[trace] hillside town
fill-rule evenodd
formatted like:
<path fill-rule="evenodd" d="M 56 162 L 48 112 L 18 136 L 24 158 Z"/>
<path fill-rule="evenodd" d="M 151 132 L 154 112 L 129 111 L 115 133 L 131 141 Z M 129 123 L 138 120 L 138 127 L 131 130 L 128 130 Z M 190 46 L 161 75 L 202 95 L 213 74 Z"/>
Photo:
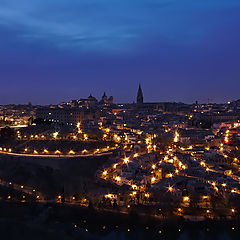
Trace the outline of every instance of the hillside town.
<path fill-rule="evenodd" d="M 115 104 L 112 96 L 108 97 L 105 92 L 100 102 L 91 95 L 85 99 L 74 100 L 56 105 L 42 106 L 34 106 L 30 103 L 26 105 L 10 105 L 0 106 L 0 164 L 2 168 L 0 175 L 0 185 L 18 191 L 17 196 L 6 194 L 0 197 L 6 201 L 25 201 L 29 199 L 40 202 L 54 201 L 62 204 L 71 204 L 88 207 L 90 205 L 99 210 L 127 213 L 131 211 L 163 218 L 173 215 L 182 217 L 186 219 L 208 219 L 235 218 L 239 216 L 240 208 L 240 101 L 228 102 L 224 104 L 201 104 L 197 102 L 193 104 L 163 102 L 155 103 L 144 102 L 142 89 L 139 84 L 136 102 L 131 104 Z M 42 177 L 49 181 L 39 183 Z M 25 169 L 26 164 L 30 165 L 29 170 Z M 12 169 L 8 166 L 15 163 Z"/>

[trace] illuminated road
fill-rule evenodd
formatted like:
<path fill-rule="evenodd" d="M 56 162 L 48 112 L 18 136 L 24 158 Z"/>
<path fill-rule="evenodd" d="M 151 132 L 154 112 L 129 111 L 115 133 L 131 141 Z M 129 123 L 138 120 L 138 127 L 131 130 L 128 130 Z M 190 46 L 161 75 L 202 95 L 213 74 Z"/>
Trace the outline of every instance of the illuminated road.
<path fill-rule="evenodd" d="M 67 155 L 60 154 L 34 154 L 20 153 L 16 153 L 10 152 L 0 151 L 0 154 L 14 156 L 31 157 L 51 158 L 66 158 L 83 157 L 89 157 L 100 156 L 104 156 L 113 154 L 113 152 L 96 153 L 92 154 L 65 154 Z"/>
<path fill-rule="evenodd" d="M 35 196 L 40 200 L 44 199 L 43 196 L 43 194 L 41 192 L 37 191 L 33 188 L 31 187 L 25 186 L 10 182 L 5 181 L 1 179 L 0 180 L 0 185 L 6 187 L 19 191 L 20 191 L 27 194 L 34 196 Z"/>
<path fill-rule="evenodd" d="M 15 125 L 13 126 L 8 126 L 11 128 L 16 128 L 16 129 L 20 128 L 24 128 L 28 126 L 29 125 Z M 7 127 L 5 126 L 1 126 L 0 129 Z"/>

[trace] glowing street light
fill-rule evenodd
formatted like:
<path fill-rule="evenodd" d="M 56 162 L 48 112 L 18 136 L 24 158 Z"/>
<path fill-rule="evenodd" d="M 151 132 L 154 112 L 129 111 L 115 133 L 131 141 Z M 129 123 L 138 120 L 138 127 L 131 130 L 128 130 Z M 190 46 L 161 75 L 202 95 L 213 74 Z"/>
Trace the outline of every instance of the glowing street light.
<path fill-rule="evenodd" d="M 46 149 L 45 148 L 43 152 L 45 153 L 48 153 L 48 150 Z"/>
<path fill-rule="evenodd" d="M 212 186 L 216 187 L 214 186 L 216 186 L 216 182 L 212 182 Z"/>
<path fill-rule="evenodd" d="M 77 124 L 78 132 L 79 134 L 82 133 L 81 127 L 81 123 L 79 121 Z"/>
<path fill-rule="evenodd" d="M 60 132 L 54 132 L 53 134 L 53 138 L 56 139 L 59 133 Z"/>
<path fill-rule="evenodd" d="M 182 208 L 178 208 L 178 212 L 182 213 L 181 212 L 183 211 Z"/>
<path fill-rule="evenodd" d="M 176 130 L 175 132 L 174 141 L 175 143 L 179 142 L 179 138 L 180 136 L 178 132 Z"/>
<path fill-rule="evenodd" d="M 118 183 L 119 182 L 121 181 L 121 177 L 120 176 L 116 176 L 115 179 Z"/>
<path fill-rule="evenodd" d="M 107 172 L 108 173 L 106 169 L 105 172 L 104 170 L 102 174 L 104 175 L 102 176 L 107 176 Z"/>
<path fill-rule="evenodd" d="M 145 141 L 148 146 L 151 142 L 151 138 L 146 138 Z"/>
<path fill-rule="evenodd" d="M 157 178 L 153 177 L 151 179 L 151 183 L 155 183 L 156 179 Z"/>
<path fill-rule="evenodd" d="M 139 156 L 139 155 L 140 154 L 136 153 L 132 156 L 135 158 Z"/>
<path fill-rule="evenodd" d="M 86 134 L 84 134 L 84 139 L 85 141 L 88 140 L 88 135 Z"/>
<path fill-rule="evenodd" d="M 200 164 L 202 167 L 206 167 L 206 166 L 205 162 L 201 161 Z"/>
<path fill-rule="evenodd" d="M 150 196 L 150 194 L 149 193 L 145 193 L 144 197 L 145 196 L 147 198 L 151 197 Z"/>
<path fill-rule="evenodd" d="M 76 153 L 72 150 L 70 150 L 69 153 L 70 154 L 72 155 Z"/>
<path fill-rule="evenodd" d="M 88 152 L 85 148 L 82 152 L 83 154 Z"/>
<path fill-rule="evenodd" d="M 187 196 L 183 197 L 183 199 L 184 202 L 189 202 L 190 200 L 191 199 Z"/>
<path fill-rule="evenodd" d="M 131 185 L 132 189 L 137 190 L 137 185 Z"/>
<path fill-rule="evenodd" d="M 127 164 L 129 163 L 129 158 L 127 157 L 123 159 L 124 163 Z"/>

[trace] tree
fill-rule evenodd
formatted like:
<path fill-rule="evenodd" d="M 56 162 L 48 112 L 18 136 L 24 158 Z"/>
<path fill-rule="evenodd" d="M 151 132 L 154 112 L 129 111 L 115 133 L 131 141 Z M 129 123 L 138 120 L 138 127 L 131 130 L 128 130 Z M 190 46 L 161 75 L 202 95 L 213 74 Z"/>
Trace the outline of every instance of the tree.
<path fill-rule="evenodd" d="M 15 131 L 9 127 L 5 127 L 5 128 L 0 129 L 0 141 L 3 141 L 14 140 L 16 136 Z"/>

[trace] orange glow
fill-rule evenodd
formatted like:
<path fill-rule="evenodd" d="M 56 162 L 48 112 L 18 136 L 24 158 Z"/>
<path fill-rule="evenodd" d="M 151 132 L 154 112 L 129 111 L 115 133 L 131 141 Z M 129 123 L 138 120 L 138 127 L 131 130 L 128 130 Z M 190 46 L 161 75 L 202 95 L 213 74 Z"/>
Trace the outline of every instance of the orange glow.
<path fill-rule="evenodd" d="M 129 163 L 129 158 L 125 157 L 127 158 L 124 158 L 123 160 L 125 164 Z"/>
<path fill-rule="evenodd" d="M 117 176 L 116 175 L 115 179 L 118 183 L 119 182 L 121 181 L 121 177 Z"/>
<path fill-rule="evenodd" d="M 185 196 L 184 198 L 183 196 L 183 201 L 186 202 L 187 202 L 191 199 L 187 196 Z"/>
<path fill-rule="evenodd" d="M 156 179 L 155 177 L 152 177 L 151 180 L 152 183 L 155 183 Z"/>
<path fill-rule="evenodd" d="M 148 198 L 150 197 L 150 194 L 149 193 L 145 193 L 145 195 L 144 196 Z"/>

